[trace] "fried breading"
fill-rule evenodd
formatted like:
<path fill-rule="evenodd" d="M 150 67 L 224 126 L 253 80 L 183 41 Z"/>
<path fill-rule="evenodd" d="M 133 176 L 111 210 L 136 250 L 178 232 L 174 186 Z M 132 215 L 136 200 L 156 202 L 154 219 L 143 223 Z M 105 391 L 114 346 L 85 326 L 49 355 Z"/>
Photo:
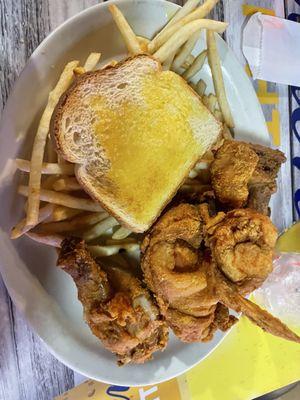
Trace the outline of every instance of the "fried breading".
<path fill-rule="evenodd" d="M 182 204 L 167 211 L 156 223 L 145 239 L 143 245 L 142 267 L 147 285 L 155 295 L 160 309 L 168 324 L 180 340 L 185 342 L 206 341 L 211 340 L 216 329 L 227 330 L 238 319 L 228 314 L 230 308 L 245 315 L 253 322 L 268 332 L 286 339 L 300 342 L 300 338 L 279 320 L 249 301 L 243 298 L 242 294 L 248 293 L 262 283 L 272 269 L 272 258 L 277 232 L 269 218 L 250 209 L 240 209 L 211 216 L 207 205 L 203 204 L 197 207 L 189 204 Z"/>
<path fill-rule="evenodd" d="M 88 251 L 83 240 L 75 238 L 68 238 L 63 241 L 57 264 L 72 277 L 77 287 L 79 299 L 83 306 L 85 319 L 94 335 L 98 337 L 106 348 L 117 355 L 119 365 L 130 363 L 142 363 L 152 358 L 152 353 L 158 350 L 163 350 L 167 344 L 168 336 L 167 327 L 149 293 L 141 284 L 139 280 L 128 272 L 116 267 L 107 268 L 94 260 Z"/>
<path fill-rule="evenodd" d="M 280 151 L 256 144 L 249 144 L 250 148 L 254 150 L 259 157 L 259 161 L 251 178 L 249 184 L 249 194 L 247 204 L 246 206 L 264 214 L 269 216 L 270 211 L 268 206 L 272 195 L 277 191 L 276 178 L 282 163 L 286 161 L 285 155 Z"/>
<path fill-rule="evenodd" d="M 277 230 L 268 217 L 249 209 L 241 209 L 228 212 L 226 215 L 222 214 L 220 218 L 214 217 L 215 224 L 211 221 L 207 231 L 207 240 L 217 265 L 228 278 L 237 285 L 241 293 L 246 294 L 251 292 L 262 284 L 272 270 L 272 264 L 274 249 L 277 238 Z M 200 208 L 205 211 L 203 205 Z"/>
<path fill-rule="evenodd" d="M 251 149 L 248 144 L 242 142 L 226 140 L 216 153 L 215 158 L 211 166 L 211 177 L 213 189 L 218 200 L 222 203 L 234 208 L 238 208 L 242 207 L 246 204 L 248 197 L 248 183 L 251 178 L 258 163 L 259 159 L 254 150 Z"/>
<path fill-rule="evenodd" d="M 216 290 L 222 304 L 244 315 L 252 322 L 268 333 L 295 342 L 300 343 L 300 337 L 289 329 L 288 327 L 277 318 L 273 316 L 265 310 L 262 309 L 256 304 L 247 299 L 243 298 L 241 294 L 238 293 L 236 286 L 228 281 L 221 273 L 214 262 L 212 260 L 210 267 L 211 278 L 214 282 Z"/>
<path fill-rule="evenodd" d="M 165 213 L 154 226 L 145 239 L 142 246 L 143 253 L 142 266 L 147 286 L 152 290 L 156 297 L 161 311 L 165 317 L 167 322 L 176 335 L 184 342 L 207 341 L 211 339 L 215 330 L 218 329 L 219 324 L 224 328 L 227 323 L 228 327 L 236 321 L 225 315 L 221 316 L 217 307 L 218 299 L 214 288 L 206 276 L 206 265 L 202 252 L 198 249 L 203 242 L 203 223 L 198 208 L 189 204 L 181 204 Z"/>
<path fill-rule="evenodd" d="M 281 151 L 277 150 L 264 146 L 256 144 L 249 143 L 249 147 L 254 150 L 258 157 L 259 157 L 259 161 L 251 178 L 251 185 L 257 183 L 272 183 L 276 180 L 278 172 L 282 164 L 286 161 L 286 157 Z"/>
<path fill-rule="evenodd" d="M 281 151 L 272 149 L 266 146 L 250 144 L 242 142 L 226 140 L 218 150 L 215 155 L 215 159 L 211 166 L 211 176 L 213 189 L 218 200 L 229 208 L 239 208 L 245 206 L 256 210 L 268 216 L 269 212 L 268 207 L 271 195 L 277 191 L 276 180 L 280 166 L 286 159 L 284 155 Z"/>

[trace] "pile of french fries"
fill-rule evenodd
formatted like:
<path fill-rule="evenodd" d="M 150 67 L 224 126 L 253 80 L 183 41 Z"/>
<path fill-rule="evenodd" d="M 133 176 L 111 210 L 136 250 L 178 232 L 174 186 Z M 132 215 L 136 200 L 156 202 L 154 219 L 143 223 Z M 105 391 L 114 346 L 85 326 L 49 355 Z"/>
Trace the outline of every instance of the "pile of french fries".
<path fill-rule="evenodd" d="M 17 159 L 16 164 L 18 169 L 29 176 L 28 185 L 19 186 L 19 194 L 27 198 L 26 207 L 26 216 L 12 229 L 11 238 L 15 239 L 25 235 L 36 241 L 59 248 L 62 241 L 68 235 L 82 237 L 87 242 L 90 250 L 96 256 L 110 256 L 116 254 L 121 250 L 133 252 L 139 249 L 138 237 L 124 227 L 120 226 L 119 222 L 108 214 L 101 206 L 86 194 L 76 178 L 74 166 L 57 155 L 49 135 L 50 120 L 61 95 L 69 88 L 76 76 L 99 68 L 101 53 L 91 53 L 82 67 L 77 60 L 71 61 L 65 67 L 55 87 L 49 94 L 48 101 L 40 121 L 35 137 L 30 161 Z M 129 55 L 135 55 L 143 53 L 151 54 L 161 62 L 164 70 L 171 70 L 181 75 L 198 94 L 207 107 L 224 126 L 223 134 L 216 146 L 220 145 L 225 138 L 232 139 L 231 130 L 234 125 L 226 95 L 219 54 L 217 48 L 215 33 L 223 33 L 228 24 L 205 18 L 219 0 L 207 0 L 200 6 L 200 0 L 188 0 L 185 4 L 156 36 L 150 40 L 136 35 L 118 7 L 112 4 L 109 9 L 126 45 Z M 182 191 L 202 192 L 209 189 L 209 184 L 201 179 L 202 172 L 208 169 L 214 154 L 208 151 L 190 173 L 189 177 L 182 187 Z M 205 94 L 207 85 L 201 78 L 196 84 L 191 81 L 203 67 L 207 58 L 211 70 L 215 93 Z M 203 29 L 206 30 L 207 48 L 194 57 L 192 53 Z M 103 67 L 114 66 L 117 62 L 113 60 Z"/>

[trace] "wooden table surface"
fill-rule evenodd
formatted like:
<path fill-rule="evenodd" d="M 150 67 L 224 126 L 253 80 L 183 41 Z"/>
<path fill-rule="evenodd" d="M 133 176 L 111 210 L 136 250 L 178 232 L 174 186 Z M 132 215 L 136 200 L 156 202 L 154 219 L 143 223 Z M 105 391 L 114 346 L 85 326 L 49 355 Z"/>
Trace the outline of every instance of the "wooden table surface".
<path fill-rule="evenodd" d="M 54 358 L 48 351 L 45 346 L 14 307 L 0 278 L 0 400 L 49 400 L 73 387 L 82 378 Z M 71 16 L 90 6 L 99 3 L 99 0 L 0 0 L 0 23 L 1 27 L 0 50 L 0 104 L 4 106 L 12 86 L 31 54 L 43 39 L 55 28 Z M 292 165 L 299 163 L 300 147 L 300 142 L 290 130 L 289 122 L 291 113 L 299 106 L 287 87 L 282 85 L 268 84 L 265 90 L 275 93 L 277 99 L 273 105 L 265 101 L 262 94 L 263 109 L 271 131 L 279 111 L 280 119 L 280 148 L 287 154 L 288 161 L 282 169 L 279 179 L 279 190 L 273 201 L 274 221 L 280 230 L 289 226 L 298 216 L 293 205 L 293 198 L 300 185 L 300 171 Z M 286 17 L 291 13 L 300 13 L 300 0 L 224 0 L 219 2 L 213 14 L 213 18 L 228 21 L 230 25 L 224 37 L 239 59 L 244 64 L 244 60 L 241 50 L 241 28 L 245 17 L 243 13 L 243 5 L 258 6 L 274 10 L 277 16 Z M 175 3 L 181 4 L 185 1 L 174 0 Z"/>

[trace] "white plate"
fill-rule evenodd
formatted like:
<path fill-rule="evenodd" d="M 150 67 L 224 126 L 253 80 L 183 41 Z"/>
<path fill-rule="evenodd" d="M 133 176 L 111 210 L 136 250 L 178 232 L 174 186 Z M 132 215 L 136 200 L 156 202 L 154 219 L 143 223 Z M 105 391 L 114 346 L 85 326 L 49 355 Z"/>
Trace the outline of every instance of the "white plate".
<path fill-rule="evenodd" d="M 153 384 L 172 378 L 184 372 L 202 360 L 219 344 L 224 334 L 218 332 L 210 343 L 185 345 L 172 336 L 165 352 L 155 354 L 154 360 L 142 366 L 117 367 L 114 356 L 103 348 L 97 338 L 92 335 L 82 318 L 82 307 L 78 300 L 74 284 L 68 275 L 55 267 L 56 252 L 44 246 L 38 245 L 25 238 L 13 242 L 9 240 L 8 231 L 21 216 L 23 204 L 16 194 L 18 177 L 13 174 L 12 159 L 18 156 L 28 155 L 41 110 L 46 100 L 48 92 L 55 82 L 64 64 L 71 59 L 79 58 L 82 62 L 91 51 L 102 51 L 103 61 L 125 55 L 125 47 L 108 11 L 107 4 L 103 3 L 90 8 L 69 20 L 51 34 L 38 48 L 33 54 L 17 82 L 5 109 L 1 123 L 0 146 L 0 200 L 1 208 L 0 267 L 4 281 L 14 302 L 46 344 L 51 352 L 61 361 L 73 369 L 91 378 L 105 382 L 128 386 Z M 222 58 L 225 82 L 239 138 L 267 144 L 269 139 L 263 115 L 255 93 L 247 76 L 221 38 L 218 42 Z M 124 12 L 135 32 L 139 35 L 150 37 L 163 25 L 179 6 L 160 0 L 125 0 L 116 2 Z M 209 69 L 206 65 L 200 75 L 207 81 L 211 81 Z M 198 50 L 203 47 L 204 41 L 199 41 Z"/>

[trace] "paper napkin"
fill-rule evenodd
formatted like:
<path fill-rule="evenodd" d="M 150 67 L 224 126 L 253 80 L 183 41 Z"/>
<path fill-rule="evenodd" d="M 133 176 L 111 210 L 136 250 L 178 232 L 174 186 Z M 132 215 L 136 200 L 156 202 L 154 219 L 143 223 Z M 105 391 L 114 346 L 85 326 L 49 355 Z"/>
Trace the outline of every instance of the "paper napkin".
<path fill-rule="evenodd" d="M 295 22 L 259 13 L 255 13 L 249 20 L 243 31 L 243 41 L 242 46 L 244 55 L 248 62 L 254 79 L 258 79 L 296 86 L 300 86 L 300 23 Z"/>

